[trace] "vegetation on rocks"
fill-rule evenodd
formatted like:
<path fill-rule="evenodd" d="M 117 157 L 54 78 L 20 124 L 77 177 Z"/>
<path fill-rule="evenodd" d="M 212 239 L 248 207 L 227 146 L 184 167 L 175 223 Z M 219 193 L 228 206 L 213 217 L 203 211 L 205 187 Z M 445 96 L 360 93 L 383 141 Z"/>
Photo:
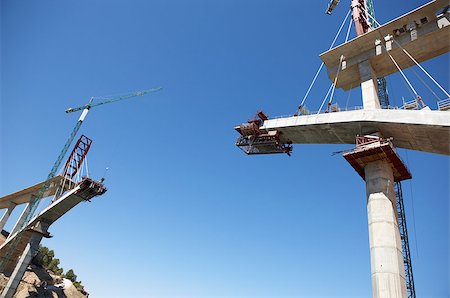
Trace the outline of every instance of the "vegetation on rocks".
<path fill-rule="evenodd" d="M 76 288 L 76 289 L 82 293 L 86 293 L 82 284 L 82 282 L 77 280 L 77 276 L 72 268 L 68 270 L 68 271 L 64 273 L 64 269 L 60 267 L 60 261 L 57 257 L 56 259 L 54 251 L 40 244 L 37 255 L 34 258 L 32 262 L 35 265 L 51 271 L 55 274 L 61 276 L 70 280 Z"/>

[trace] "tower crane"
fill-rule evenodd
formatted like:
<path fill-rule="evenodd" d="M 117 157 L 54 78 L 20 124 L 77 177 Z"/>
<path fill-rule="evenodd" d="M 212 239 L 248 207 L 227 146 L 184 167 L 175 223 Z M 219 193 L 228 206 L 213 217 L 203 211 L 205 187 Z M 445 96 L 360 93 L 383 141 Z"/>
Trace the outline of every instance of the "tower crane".
<path fill-rule="evenodd" d="M 83 123 L 90 109 L 93 107 L 131 98 L 144 95 L 162 90 L 162 87 L 157 87 L 155 88 L 134 92 L 119 96 L 110 98 L 101 98 L 105 100 L 98 102 L 93 102 L 97 97 L 91 97 L 88 103 L 82 106 L 74 108 L 70 108 L 65 111 L 66 113 L 70 113 L 78 111 L 83 111 L 59 155 L 53 165 L 47 177 L 46 181 L 39 190 L 36 196 L 32 198 L 25 208 L 25 209 L 10 234 L 12 236 L 17 232 L 24 229 L 34 214 L 38 206 L 40 201 L 44 196 L 50 185 L 51 180 L 56 174 L 70 146 Z M 21 239 L 17 239 L 7 254 L 5 259 L 9 259 L 12 253 L 20 240 Z M 0 262 L 0 273 L 4 268 L 4 262 Z"/>
<path fill-rule="evenodd" d="M 142 96 L 146 94 L 156 92 L 162 90 L 162 86 L 150 89 L 129 93 L 121 96 L 110 98 L 100 102 L 95 103 L 93 102 L 96 98 L 92 96 L 87 104 L 76 108 L 70 108 L 65 111 L 66 113 L 70 113 L 78 111 L 83 110 L 81 115 L 72 131 L 70 135 L 48 175 L 47 180 L 48 181 L 54 177 L 57 171 L 60 166 L 62 161 L 75 137 L 87 115 L 90 109 L 93 107 L 110 103 L 139 96 Z M 42 199 L 43 195 L 46 191 L 50 183 L 46 183 L 40 190 L 37 197 L 32 201 L 30 211 L 25 219 L 19 228 L 19 229 L 26 225 L 29 221 L 33 215 L 38 205 L 39 200 Z"/>

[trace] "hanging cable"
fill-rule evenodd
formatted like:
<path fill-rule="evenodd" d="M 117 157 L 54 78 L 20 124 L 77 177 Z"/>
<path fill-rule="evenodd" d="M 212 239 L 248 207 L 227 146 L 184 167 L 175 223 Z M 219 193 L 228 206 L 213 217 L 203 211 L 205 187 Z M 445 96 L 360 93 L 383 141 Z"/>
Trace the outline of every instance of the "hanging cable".
<path fill-rule="evenodd" d="M 390 58 L 398 70 L 401 74 L 405 81 L 408 85 L 411 90 L 412 90 L 416 97 L 417 95 L 418 97 L 418 93 L 417 92 L 411 84 L 404 73 L 399 66 L 395 60 L 389 52 L 387 52 Z"/>
<path fill-rule="evenodd" d="M 407 54 L 410 59 L 426 74 L 440 89 L 448 98 L 450 98 L 450 94 L 431 76 L 413 57 L 394 39 L 394 41 L 402 50 L 405 54 Z"/>
<path fill-rule="evenodd" d="M 341 55 L 338 68 L 335 79 L 332 85 L 332 90 L 329 102 L 328 101 L 328 106 L 331 105 L 333 99 L 334 93 L 336 86 L 339 74 L 342 66 L 342 62 L 345 56 Z"/>
<path fill-rule="evenodd" d="M 349 24 L 347 31 L 346 38 L 345 37 L 345 42 L 347 42 L 349 37 L 351 28 L 353 23 L 353 19 L 350 19 Z"/>
<path fill-rule="evenodd" d="M 324 62 L 322 62 L 313 79 L 308 89 L 299 106 L 298 110 L 301 110 L 311 90 L 314 85 L 317 78 L 324 65 Z M 332 49 L 333 48 L 336 41 L 341 32 L 344 25 L 351 12 L 351 10 L 349 10 L 342 23 L 328 50 Z"/>
<path fill-rule="evenodd" d="M 387 49 L 385 45 L 382 42 L 381 44 L 389 56 L 392 62 L 393 62 L 397 69 L 401 74 L 403 78 L 415 95 L 417 97 L 419 96 L 417 92 L 412 85 L 398 64 L 390 53 Z M 362 14 L 362 16 L 366 22 L 369 22 L 364 14 Z M 381 39 L 383 38 L 380 32 L 379 33 Z M 368 11 L 363 8 L 366 13 Z M 379 25 L 378 21 L 377 24 Z M 369 14 L 368 14 L 369 16 L 371 15 Z"/>
<path fill-rule="evenodd" d="M 334 94 L 336 87 L 337 82 L 340 71 L 341 70 L 344 57 L 345 56 L 341 55 L 337 72 L 333 85 L 332 90 L 328 104 L 328 106 L 330 106 L 332 102 Z M 350 21 L 347 32 L 345 42 L 347 42 L 349 37 L 352 21 L 351 19 Z"/>
<path fill-rule="evenodd" d="M 323 100 L 321 105 L 317 113 L 318 115 L 321 112 L 322 108 L 330 93 L 333 86 L 333 84 L 331 84 L 326 95 Z"/>
<path fill-rule="evenodd" d="M 450 98 L 450 94 L 430 75 L 414 58 L 408 51 L 401 46 L 399 42 L 397 42 L 393 37 L 393 40 L 398 47 L 418 66 L 440 89 L 447 97 L 448 98 Z M 372 19 L 378 26 L 382 26 L 381 25 L 374 17 L 367 13 L 367 11 L 363 6 L 363 9 Z"/>
<path fill-rule="evenodd" d="M 409 180 L 410 191 L 412 215 L 413 220 L 414 234 L 414 240 L 415 244 L 416 252 L 417 257 L 419 257 L 419 253 L 418 249 L 417 240 L 416 228 L 415 217 L 414 206 L 413 189 L 412 182 L 413 181 Z M 408 150 L 404 149 L 404 150 L 406 157 L 406 161 L 407 167 L 409 167 L 409 163 Z"/>
<path fill-rule="evenodd" d="M 348 96 L 347 98 L 345 110 L 349 109 L 348 108 L 348 106 L 351 94 L 353 87 L 354 86 L 351 86 L 349 92 L 348 91 Z"/>
<path fill-rule="evenodd" d="M 440 101 L 441 99 L 422 78 L 417 73 L 412 67 L 411 69 L 416 76 L 426 87 L 432 94 L 436 97 L 437 101 Z"/>
<path fill-rule="evenodd" d="M 401 80 L 401 81 L 404 85 L 406 89 L 407 89 L 413 99 L 415 96 L 415 95 L 409 88 L 407 84 L 404 80 Z M 403 98 L 402 102 L 404 105 L 404 98 L 402 95 L 402 100 Z"/>
<path fill-rule="evenodd" d="M 84 161 L 85 165 L 86 177 L 90 178 L 89 177 L 89 171 L 87 159 L 87 156 L 86 156 Z"/>

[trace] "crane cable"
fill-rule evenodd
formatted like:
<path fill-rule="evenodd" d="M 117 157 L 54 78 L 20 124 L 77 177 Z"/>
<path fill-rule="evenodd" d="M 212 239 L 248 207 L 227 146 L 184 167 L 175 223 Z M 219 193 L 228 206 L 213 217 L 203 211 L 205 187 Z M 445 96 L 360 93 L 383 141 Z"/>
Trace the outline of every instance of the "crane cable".
<path fill-rule="evenodd" d="M 411 70 L 416 76 L 425 86 L 436 98 L 438 102 L 439 101 L 442 100 L 432 89 L 422 78 L 423 77 L 419 76 L 415 70 L 411 68 Z"/>
<path fill-rule="evenodd" d="M 299 110 L 301 113 L 301 108 L 302 108 L 311 90 L 314 85 L 317 78 L 324 65 L 324 62 L 322 62 L 319 67 L 312 81 L 298 108 L 298 112 Z M 343 21 L 328 50 L 332 49 L 345 24 L 346 21 L 350 14 L 351 10 L 349 10 Z"/>
<path fill-rule="evenodd" d="M 324 100 L 323 100 L 321 105 L 317 113 L 318 115 L 322 109 L 324 104 L 330 93 L 333 86 L 333 84 L 331 84 L 326 95 L 325 96 Z"/>
<path fill-rule="evenodd" d="M 341 70 L 344 57 L 345 56 L 341 55 L 340 60 L 338 72 L 337 72 L 335 80 L 333 86 L 332 91 L 328 105 L 330 105 L 331 104 L 333 99 L 334 93 L 336 86 L 339 73 L 340 69 Z M 346 36 L 344 44 L 345 43 L 348 41 L 348 40 L 351 28 L 353 21 L 352 19 L 351 19 L 348 27 Z"/>
<path fill-rule="evenodd" d="M 23 234 L 22 232 L 26 229 L 27 225 L 31 220 L 33 218 L 34 214 L 50 185 L 51 180 L 57 172 L 73 140 L 83 123 L 91 107 L 137 96 L 141 96 L 150 93 L 162 90 L 161 87 L 154 88 L 137 92 L 117 98 L 110 99 L 110 100 L 94 104 L 92 104 L 93 98 L 91 98 L 88 104 L 77 108 L 71 108 L 65 111 L 69 113 L 80 110 L 84 110 L 81 115 L 58 156 L 49 173 L 45 182 L 39 190 L 36 196 L 32 197 L 28 203 L 29 209 L 27 214 L 21 223 L 17 222 L 15 227 L 6 240 L 5 243 L 9 240 L 11 241 L 11 245 L 7 250 L 3 258 L 0 258 L 0 272 L 3 272 L 8 262 L 12 260 L 12 255 L 22 238 Z M 14 238 L 11 237 L 15 234 Z"/>
<path fill-rule="evenodd" d="M 385 45 L 382 42 L 381 44 L 386 51 L 386 52 L 389 56 L 392 62 L 393 62 L 397 69 L 400 73 L 405 81 L 413 92 L 416 97 L 419 96 L 417 92 L 408 79 L 396 61 L 387 49 Z M 362 16 L 365 20 L 367 22 L 369 22 L 363 13 Z M 366 13 L 367 13 L 367 10 L 364 9 Z M 380 32 L 380 36 L 382 39 L 382 37 Z M 378 25 L 380 24 L 377 21 Z"/>
<path fill-rule="evenodd" d="M 417 61 L 408 51 L 401 46 L 399 42 L 397 42 L 394 38 L 392 39 L 395 43 L 411 60 L 428 76 L 440 89 L 447 97 L 448 98 L 450 98 L 450 94 L 430 75 Z M 374 17 L 367 13 L 367 11 L 364 7 L 362 9 L 366 12 L 378 26 L 382 26 L 381 25 Z"/>
<path fill-rule="evenodd" d="M 341 55 L 338 68 L 334 82 L 331 84 L 329 89 L 317 113 L 318 114 L 320 113 L 330 93 L 331 90 L 331 93 L 330 98 L 328 102 L 328 106 L 332 104 L 331 103 L 333 99 L 335 89 L 340 71 L 341 70 L 344 57 L 345 56 Z M 347 42 L 349 37 L 351 26 L 353 22 L 353 21 L 351 18 L 349 24 L 347 31 L 345 42 Z M 327 110 L 328 112 L 328 108 L 327 106 Z"/>

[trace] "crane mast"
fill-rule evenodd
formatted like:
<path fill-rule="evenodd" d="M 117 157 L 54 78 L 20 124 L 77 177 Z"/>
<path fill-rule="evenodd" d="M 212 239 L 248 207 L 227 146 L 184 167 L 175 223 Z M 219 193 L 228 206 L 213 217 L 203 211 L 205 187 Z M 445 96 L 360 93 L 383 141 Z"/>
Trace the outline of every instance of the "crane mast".
<path fill-rule="evenodd" d="M 56 174 L 64 158 L 68 151 L 70 146 L 82 125 L 90 109 L 96 106 L 110 103 L 130 98 L 135 97 L 162 90 L 162 87 L 155 88 L 131 93 L 120 96 L 107 99 L 101 102 L 95 103 L 92 101 L 96 98 L 92 97 L 87 104 L 79 107 L 67 109 L 65 113 L 69 113 L 82 110 L 82 113 L 71 132 L 69 136 L 52 167 L 47 177 L 46 181 L 39 190 L 36 196 L 31 199 L 26 206 L 24 211 L 11 232 L 9 237 L 13 237 L 18 232 L 24 229 L 30 221 L 39 205 L 40 200 L 43 198 L 49 187 L 52 179 Z M 14 240 L 14 242 L 8 252 L 6 254 L 4 259 L 8 261 L 12 257 L 12 253 L 20 241 L 20 237 Z M 0 273 L 4 268 L 6 261 L 0 261 Z"/>
<path fill-rule="evenodd" d="M 44 194 L 47 190 L 49 186 L 50 179 L 54 177 L 62 162 L 70 146 L 78 132 L 91 108 L 97 106 L 114 102 L 126 99 L 144 95 L 150 93 L 157 92 L 163 89 L 160 87 L 145 90 L 131 93 L 124 95 L 116 97 L 110 98 L 101 102 L 93 103 L 95 98 L 93 97 L 89 100 L 88 104 L 75 108 L 71 108 L 66 110 L 66 114 L 67 113 L 83 110 L 83 111 L 78 120 L 64 146 L 56 160 L 50 172 L 47 177 L 47 182 L 43 185 L 38 194 L 30 203 L 29 212 L 26 213 L 26 216 L 21 223 L 17 227 L 15 232 L 14 230 L 10 233 L 12 234 L 23 228 L 29 221 L 33 215 L 35 211 L 38 206 L 38 202 L 42 199 Z"/>

